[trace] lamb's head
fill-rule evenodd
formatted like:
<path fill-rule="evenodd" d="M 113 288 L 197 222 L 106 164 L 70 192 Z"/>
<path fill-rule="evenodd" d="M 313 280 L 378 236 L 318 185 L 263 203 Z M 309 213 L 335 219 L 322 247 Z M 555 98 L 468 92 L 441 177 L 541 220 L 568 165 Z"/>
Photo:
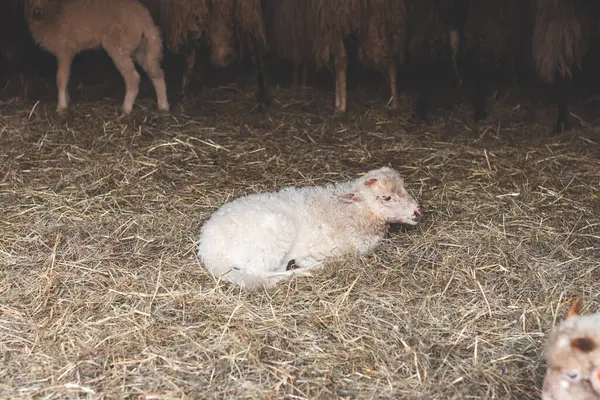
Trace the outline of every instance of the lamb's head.
<path fill-rule="evenodd" d="M 411 195 L 405 190 L 403 177 L 392 168 L 384 167 L 369 172 L 355 181 L 351 192 L 344 194 L 341 198 L 345 203 L 361 202 L 367 206 L 372 213 L 389 223 L 404 223 L 412 225 L 416 225 L 421 219 L 421 211 L 419 205 Z"/>
<path fill-rule="evenodd" d="M 600 400 L 600 314 L 589 315 L 583 316 L 579 315 L 580 301 L 576 300 L 571 307 L 566 319 L 560 323 L 549 335 L 546 343 L 545 356 L 547 363 L 547 369 L 542 392 L 542 399 L 569 399 Z"/>
<path fill-rule="evenodd" d="M 25 0 L 25 11 L 27 19 L 32 20 L 38 20 L 43 18 L 50 10 L 55 8 L 59 6 L 60 2 L 59 0 Z"/>

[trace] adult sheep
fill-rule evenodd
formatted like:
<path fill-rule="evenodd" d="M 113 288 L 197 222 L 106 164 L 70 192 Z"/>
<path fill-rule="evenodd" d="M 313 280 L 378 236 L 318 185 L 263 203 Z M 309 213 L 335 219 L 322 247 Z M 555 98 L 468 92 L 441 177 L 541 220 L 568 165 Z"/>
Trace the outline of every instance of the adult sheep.
<path fill-rule="evenodd" d="M 567 99 L 573 77 L 581 68 L 584 59 L 588 51 L 592 37 L 597 34 L 597 26 L 600 13 L 600 2 L 593 0 L 531 0 L 531 10 L 533 17 L 533 27 L 532 48 L 536 69 L 539 76 L 544 82 L 553 84 L 556 92 L 558 108 L 555 131 L 561 132 L 569 128 Z"/>
<path fill-rule="evenodd" d="M 245 0 L 241 1 L 229 0 L 143 0 L 147 2 L 159 3 L 159 15 L 160 23 L 165 32 L 167 47 L 176 54 L 183 54 L 185 58 L 185 64 L 181 84 L 180 94 L 183 98 L 187 92 L 195 65 L 197 47 L 200 41 L 204 41 L 210 46 L 210 61 L 212 65 L 219 68 L 228 66 L 237 58 L 241 58 L 242 51 L 249 48 L 257 73 L 257 100 L 262 109 L 270 103 L 270 96 L 266 82 L 266 74 L 265 57 L 268 47 L 264 18 L 265 5 L 263 0 Z"/>
<path fill-rule="evenodd" d="M 239 198 L 225 205 L 215 212 L 202 227 L 199 239 L 198 256 L 204 266 L 215 278 L 237 284 L 249 290 L 273 287 L 279 282 L 297 274 L 308 274 L 310 270 L 321 265 L 329 257 L 352 253 L 364 254 L 370 252 L 380 243 L 387 231 L 389 223 L 417 224 L 422 216 L 419 206 L 406 190 L 402 176 L 392 168 L 384 167 L 369 172 L 355 180 L 333 184 L 322 187 L 286 188 L 276 193 L 261 193 Z M 288 272 L 287 267 L 292 259 L 299 268 Z"/>

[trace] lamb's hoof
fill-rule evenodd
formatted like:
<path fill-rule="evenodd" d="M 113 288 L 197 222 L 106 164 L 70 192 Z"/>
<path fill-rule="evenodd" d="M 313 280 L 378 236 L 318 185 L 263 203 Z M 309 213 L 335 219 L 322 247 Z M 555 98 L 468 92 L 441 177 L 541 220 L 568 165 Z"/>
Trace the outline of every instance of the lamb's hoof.
<path fill-rule="evenodd" d="M 300 267 L 296 264 L 294 259 L 293 259 L 289 261 L 286 268 L 286 271 L 293 270 L 298 268 Z"/>

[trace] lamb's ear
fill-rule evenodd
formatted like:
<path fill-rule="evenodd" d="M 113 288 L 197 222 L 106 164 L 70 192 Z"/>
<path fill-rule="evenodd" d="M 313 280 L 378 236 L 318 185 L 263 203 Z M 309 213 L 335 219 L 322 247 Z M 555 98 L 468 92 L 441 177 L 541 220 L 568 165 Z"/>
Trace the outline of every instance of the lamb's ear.
<path fill-rule="evenodd" d="M 365 186 L 367 186 L 371 187 L 377 183 L 377 179 L 375 178 L 371 178 L 373 179 L 370 179 L 364 182 Z"/>
<path fill-rule="evenodd" d="M 362 201 L 362 197 L 358 194 L 350 192 L 340 196 L 339 198 L 343 203 L 347 204 L 351 204 L 353 203 Z"/>
<path fill-rule="evenodd" d="M 588 337 L 580 337 L 574 339 L 570 342 L 570 346 L 573 350 L 578 351 L 584 353 L 589 353 L 596 349 L 597 345 L 595 341 Z"/>
<path fill-rule="evenodd" d="M 581 298 L 580 297 L 576 297 L 572 302 L 568 311 L 567 314 L 566 318 L 569 318 L 580 314 L 582 307 L 583 303 Z"/>

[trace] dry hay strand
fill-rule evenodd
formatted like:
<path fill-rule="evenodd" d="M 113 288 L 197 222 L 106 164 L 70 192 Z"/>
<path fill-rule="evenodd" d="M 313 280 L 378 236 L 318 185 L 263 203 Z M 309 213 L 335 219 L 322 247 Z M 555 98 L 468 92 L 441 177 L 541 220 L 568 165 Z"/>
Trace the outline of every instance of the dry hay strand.
<path fill-rule="evenodd" d="M 358 55 L 359 62 L 364 66 L 373 66 L 378 69 L 386 68 L 393 62 L 398 60 L 400 64 L 404 64 L 407 23 L 407 19 L 406 10 L 404 6 L 404 1 L 390 0 L 374 0 L 369 2 L 368 15 L 359 36 L 360 40 Z"/>
<path fill-rule="evenodd" d="M 541 79 L 546 82 L 553 82 L 557 76 L 568 79 L 572 79 L 573 73 L 581 67 L 582 60 L 587 52 L 590 38 L 593 28 L 592 24 L 594 14 L 592 5 L 586 2 L 577 0 L 532 0 L 532 9 L 534 24 L 532 44 L 533 54 L 537 71 Z"/>
<path fill-rule="evenodd" d="M 0 120 L 0 205 L 0 298 L 0 398 L 100 397 L 105 398 L 313 398 L 539 398 L 544 369 L 541 353 L 545 336 L 566 311 L 570 297 L 581 294 L 590 310 L 600 310 L 598 254 L 600 244 L 600 157 L 595 130 L 583 128 L 566 137 L 544 138 L 545 126 L 527 125 L 509 118 L 488 121 L 477 130 L 463 125 L 456 113 L 436 119 L 429 125 L 413 125 L 401 117 L 390 118 L 382 108 L 336 120 L 322 113 L 325 98 L 301 109 L 293 107 L 253 119 L 245 112 L 253 100 L 218 102 L 212 92 L 205 115 L 161 117 L 141 109 L 129 119 L 114 118 L 119 105 L 79 101 L 67 122 L 56 122 L 50 106 L 12 103 L 4 106 Z M 267 293 L 244 293 L 234 287 L 215 283 L 195 258 L 195 244 L 201 223 L 216 209 L 236 196 L 290 186 L 318 185 L 348 179 L 373 167 L 388 163 L 402 171 L 408 188 L 421 203 L 425 218 L 419 227 L 395 229 L 371 256 L 334 260 L 311 278 L 296 278 Z M 152 99 L 139 103 L 152 111 Z M 456 133 L 451 140 L 443 138 L 447 130 Z"/>
<path fill-rule="evenodd" d="M 180 0 L 176 1 L 166 0 L 159 0 L 160 4 L 159 13 L 161 24 L 169 49 L 175 53 L 179 53 L 186 45 L 190 40 L 195 41 L 199 40 L 206 31 L 209 12 L 208 0 Z"/>

